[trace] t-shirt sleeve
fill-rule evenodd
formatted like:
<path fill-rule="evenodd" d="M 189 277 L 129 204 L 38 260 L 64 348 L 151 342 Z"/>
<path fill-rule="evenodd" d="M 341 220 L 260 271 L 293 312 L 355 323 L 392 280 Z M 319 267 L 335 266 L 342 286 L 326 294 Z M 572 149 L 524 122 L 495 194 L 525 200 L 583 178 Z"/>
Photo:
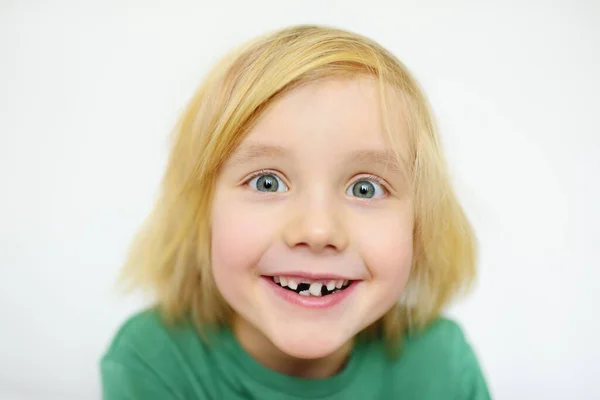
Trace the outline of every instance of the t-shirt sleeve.
<path fill-rule="evenodd" d="M 463 394 L 460 399 L 455 400 L 491 400 L 491 398 L 484 375 L 482 371 L 476 356 L 471 346 L 466 343 L 465 361 L 463 373 L 462 388 Z"/>
<path fill-rule="evenodd" d="M 446 397 L 453 400 L 492 400 L 489 392 L 485 377 L 476 354 L 467 337 L 460 326 L 454 321 L 442 318 L 433 324 L 421 342 L 423 346 L 427 347 L 430 354 L 433 349 L 435 354 L 427 360 L 437 360 L 442 367 L 436 368 L 437 373 L 444 377 L 452 392 Z"/>
<path fill-rule="evenodd" d="M 142 371 L 137 371 L 131 368 L 127 367 L 116 361 L 107 359 L 103 359 L 100 366 L 102 391 L 102 400 L 151 400 L 155 399 L 174 400 L 180 398 L 171 393 L 157 380 L 145 375 Z"/>
<path fill-rule="evenodd" d="M 156 309 L 148 309 L 131 317 L 120 327 L 100 361 L 99 366 L 102 396 L 102 400 L 204 400 L 221 399 L 218 386 L 212 379 L 213 366 L 205 349 L 192 326 L 185 322 L 174 324 L 167 324 Z"/>
<path fill-rule="evenodd" d="M 184 400 L 182 388 L 173 381 L 170 371 L 165 371 L 166 364 L 169 360 L 170 349 L 169 336 L 162 326 L 158 314 L 152 311 L 148 311 L 137 314 L 126 321 L 118 331 L 99 363 L 102 396 L 102 400 Z"/>

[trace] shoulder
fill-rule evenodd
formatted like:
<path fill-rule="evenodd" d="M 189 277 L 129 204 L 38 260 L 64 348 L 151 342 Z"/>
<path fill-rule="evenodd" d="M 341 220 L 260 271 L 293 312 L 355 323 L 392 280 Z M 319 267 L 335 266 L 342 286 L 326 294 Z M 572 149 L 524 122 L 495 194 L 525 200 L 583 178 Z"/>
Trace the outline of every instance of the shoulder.
<path fill-rule="evenodd" d="M 192 322 L 188 319 L 176 321 L 167 321 L 157 309 L 152 308 L 140 312 L 127 319 L 118 330 L 108 348 L 103 358 L 124 363 L 135 361 L 132 357 L 138 359 L 157 360 L 176 356 L 180 353 L 185 353 L 192 350 L 196 353 L 208 351 L 207 347 L 198 334 Z"/>
<path fill-rule="evenodd" d="M 432 390 L 438 389 L 450 393 L 456 393 L 457 398 L 464 399 L 489 399 L 489 395 L 483 374 L 475 353 L 460 325 L 451 319 L 443 318 L 438 318 L 423 330 L 411 334 L 406 337 L 397 365 L 398 369 L 404 373 L 408 370 L 413 372 L 415 381 Z"/>
<path fill-rule="evenodd" d="M 450 319 L 440 317 L 435 320 L 423 330 L 408 334 L 405 340 L 405 351 L 409 352 L 413 351 L 424 352 L 442 355 L 447 359 L 452 360 L 460 359 L 465 353 L 470 351 L 470 347 L 462 328 L 458 323 Z"/>
<path fill-rule="evenodd" d="M 120 395 L 134 391 L 141 397 L 145 391 L 152 390 L 152 396 L 143 397 L 149 399 L 159 398 L 158 393 L 165 398 L 182 398 L 194 391 L 193 384 L 184 377 L 194 374 L 199 377 L 210 375 L 210 352 L 205 344 L 196 333 L 192 323 L 188 321 L 173 323 L 166 322 L 156 309 L 148 309 L 132 316 L 121 325 L 100 361 L 100 369 L 104 393 L 118 392 L 119 396 L 110 396 L 105 394 L 104 398 L 117 399 Z"/>
<path fill-rule="evenodd" d="M 169 340 L 173 327 L 166 323 L 158 310 L 152 308 L 140 312 L 128 318 L 118 329 L 106 353 L 106 357 L 116 356 L 120 353 L 134 348 L 138 349 L 146 347 L 155 347 L 146 345 L 149 344 L 155 345 L 156 343 Z"/>

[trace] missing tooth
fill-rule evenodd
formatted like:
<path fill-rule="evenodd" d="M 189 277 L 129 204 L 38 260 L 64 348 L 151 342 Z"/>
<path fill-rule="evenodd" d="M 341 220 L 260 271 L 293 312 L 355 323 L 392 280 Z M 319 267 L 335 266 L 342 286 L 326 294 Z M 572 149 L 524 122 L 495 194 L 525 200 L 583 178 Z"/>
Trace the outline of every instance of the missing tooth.
<path fill-rule="evenodd" d="M 301 292 L 308 293 L 310 288 L 310 284 L 306 283 L 299 283 L 295 290 L 287 286 L 282 286 L 278 279 L 271 277 L 274 283 L 283 288 L 287 290 L 292 291 L 298 294 Z M 347 284 L 338 289 L 337 287 L 330 291 L 327 288 L 325 284 L 321 288 L 321 296 L 326 296 L 338 292 L 342 291 L 348 288 L 353 282 L 349 280 Z"/>

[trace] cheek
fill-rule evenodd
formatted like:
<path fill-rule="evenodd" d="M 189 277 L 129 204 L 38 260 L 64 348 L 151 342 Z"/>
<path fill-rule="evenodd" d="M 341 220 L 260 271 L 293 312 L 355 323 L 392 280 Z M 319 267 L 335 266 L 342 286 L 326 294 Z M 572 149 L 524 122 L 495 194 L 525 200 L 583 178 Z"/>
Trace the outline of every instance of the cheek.
<path fill-rule="evenodd" d="M 363 221 L 355 226 L 363 227 L 355 235 L 359 250 L 373 278 L 382 284 L 386 283 L 401 291 L 409 275 L 413 257 L 413 221 L 412 212 L 403 210 L 400 212 L 388 213 L 377 216 L 371 215 L 368 221 Z M 390 217 L 391 213 L 396 217 Z"/>
<path fill-rule="evenodd" d="M 270 240 L 274 229 L 267 216 L 263 216 L 239 202 L 230 202 L 221 200 L 213 207 L 211 236 L 212 250 L 212 264 L 215 275 L 235 271 L 250 270 L 257 264 Z M 228 279 L 234 278 L 231 274 Z"/>
<path fill-rule="evenodd" d="M 247 286 L 253 264 L 253 260 L 256 256 L 256 238 L 257 228 L 248 216 L 252 214 L 241 212 L 234 204 L 221 200 L 217 196 L 212 212 L 211 241 L 211 266 L 216 286 L 229 305 L 237 310 L 248 301 L 246 293 L 238 288 Z"/>

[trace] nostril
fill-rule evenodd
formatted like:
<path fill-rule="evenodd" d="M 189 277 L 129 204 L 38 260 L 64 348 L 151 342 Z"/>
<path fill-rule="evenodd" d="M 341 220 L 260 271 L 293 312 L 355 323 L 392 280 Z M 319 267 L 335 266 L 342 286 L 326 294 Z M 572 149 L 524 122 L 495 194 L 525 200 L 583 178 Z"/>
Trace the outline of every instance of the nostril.
<path fill-rule="evenodd" d="M 333 244 L 322 244 L 313 242 L 312 244 L 311 244 L 303 242 L 302 243 L 298 243 L 294 245 L 295 248 L 304 249 L 311 250 L 309 251 L 316 252 L 337 252 L 340 250 Z"/>

